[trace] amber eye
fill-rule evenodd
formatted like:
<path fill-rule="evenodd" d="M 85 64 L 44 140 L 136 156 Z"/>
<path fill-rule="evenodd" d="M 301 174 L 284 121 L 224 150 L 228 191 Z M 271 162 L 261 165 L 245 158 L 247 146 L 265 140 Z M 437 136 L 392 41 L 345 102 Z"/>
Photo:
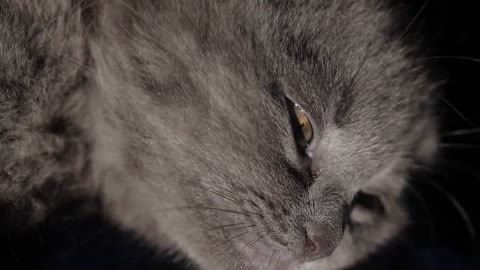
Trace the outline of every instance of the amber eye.
<path fill-rule="evenodd" d="M 309 118 L 305 111 L 299 105 L 295 103 L 295 113 L 302 130 L 305 139 L 307 143 L 311 142 L 313 138 L 313 128 Z"/>

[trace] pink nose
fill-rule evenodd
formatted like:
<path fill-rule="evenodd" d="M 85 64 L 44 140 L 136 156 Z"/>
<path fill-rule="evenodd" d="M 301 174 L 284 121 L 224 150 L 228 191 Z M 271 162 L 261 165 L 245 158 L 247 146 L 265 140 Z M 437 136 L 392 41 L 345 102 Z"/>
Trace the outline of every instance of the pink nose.
<path fill-rule="evenodd" d="M 335 237 L 333 236 L 329 237 L 323 229 L 319 226 L 309 222 L 304 225 L 305 229 L 305 234 L 304 257 L 305 261 L 309 261 L 325 257 L 331 255 L 334 250 L 336 246 Z"/>

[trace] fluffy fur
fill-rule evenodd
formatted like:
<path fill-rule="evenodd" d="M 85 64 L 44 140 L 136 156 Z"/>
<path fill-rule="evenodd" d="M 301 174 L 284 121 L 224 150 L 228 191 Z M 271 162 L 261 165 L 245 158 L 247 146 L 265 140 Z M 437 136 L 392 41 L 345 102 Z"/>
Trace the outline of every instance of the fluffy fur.
<path fill-rule="evenodd" d="M 435 148 L 435 125 L 432 115 L 432 88 L 420 66 L 409 56 L 410 52 L 392 32 L 394 17 L 386 5 L 374 0 L 301 1 L 249 0 L 210 1 L 163 1 L 46 1 L 40 4 L 18 1 L 1 1 L 0 78 L 0 147 L 0 199 L 9 209 L 19 205 L 32 205 L 30 212 L 35 214 L 62 200 L 38 195 L 54 186 L 63 187 L 60 197 L 99 194 L 109 215 L 123 227 L 132 230 L 165 251 L 180 251 L 202 269 L 338 269 L 355 263 L 396 235 L 409 222 L 399 199 L 409 169 L 416 160 L 429 160 Z M 296 101 L 308 112 L 313 123 L 315 136 L 308 148 L 310 169 L 315 170 L 315 178 L 308 174 L 297 150 L 285 101 L 286 96 Z M 334 252 L 327 257 L 301 266 L 309 225 L 320 230 Z M 379 213 L 360 206 L 349 209 L 354 196 L 359 190 L 379 196 L 385 212 Z"/>
<path fill-rule="evenodd" d="M 89 172 L 89 156 L 91 142 L 89 134 L 88 103 L 88 89 L 83 87 L 88 83 L 81 63 L 87 63 L 85 35 L 81 17 L 81 6 L 72 3 L 52 1 L 42 1 L 34 4 L 29 1 L 0 1 L 0 175 L 0 202 L 3 216 L 27 223 L 40 220 L 47 211 L 66 198 L 79 195 L 84 192 L 69 192 L 82 182 L 87 181 Z"/>

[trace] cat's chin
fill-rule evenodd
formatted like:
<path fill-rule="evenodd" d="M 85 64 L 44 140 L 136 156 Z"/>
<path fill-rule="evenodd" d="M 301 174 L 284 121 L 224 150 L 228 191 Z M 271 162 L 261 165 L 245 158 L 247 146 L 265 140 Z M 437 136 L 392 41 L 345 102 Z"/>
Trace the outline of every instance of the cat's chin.
<path fill-rule="evenodd" d="M 351 241 L 345 241 L 329 256 L 312 260 L 306 260 L 301 256 L 296 256 L 285 250 L 281 252 L 274 247 L 268 246 L 263 243 L 257 246 L 251 248 L 249 247 L 245 248 L 245 245 L 249 245 L 249 242 L 239 241 L 235 243 L 236 249 L 240 252 L 243 259 L 243 264 L 246 268 L 241 269 L 256 270 L 315 270 L 326 269 L 330 270 L 335 269 L 341 269 L 348 267 L 354 263 L 365 254 L 359 251 L 358 254 L 351 254 L 352 250 L 348 249 L 347 245 Z"/>
<path fill-rule="evenodd" d="M 245 241 L 237 241 L 235 244 L 236 248 L 243 258 L 244 264 L 247 268 L 253 270 L 298 270 L 302 264 L 302 257 L 295 256 L 288 252 L 272 246 L 257 242 L 255 245 L 251 242 Z"/>

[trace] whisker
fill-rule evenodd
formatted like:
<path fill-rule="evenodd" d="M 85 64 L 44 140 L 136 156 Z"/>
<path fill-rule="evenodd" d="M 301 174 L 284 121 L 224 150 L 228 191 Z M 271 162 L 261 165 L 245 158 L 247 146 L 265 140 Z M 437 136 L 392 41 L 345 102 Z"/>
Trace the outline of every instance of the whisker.
<path fill-rule="evenodd" d="M 476 127 L 479 126 L 470 120 L 464 115 L 450 102 L 442 96 L 441 95 L 437 95 L 437 97 L 441 100 L 448 106 L 459 116 L 467 123 L 472 126 Z"/>
<path fill-rule="evenodd" d="M 256 263 L 255 265 L 255 259 L 257 258 L 258 254 L 256 251 L 255 254 L 253 258 L 252 259 L 252 264 L 255 268 Z"/>
<path fill-rule="evenodd" d="M 478 58 L 462 56 L 433 56 L 429 57 L 425 57 L 420 59 L 423 60 L 439 60 L 437 59 L 444 60 L 460 60 L 469 61 L 473 62 L 480 63 L 480 59 Z"/>
<path fill-rule="evenodd" d="M 357 80 L 360 76 L 361 72 L 368 62 L 370 58 L 369 55 L 364 55 L 364 58 L 359 66 L 355 71 L 352 77 L 349 81 L 349 85 L 346 87 L 350 88 L 354 85 L 353 84 L 357 82 Z"/>
<path fill-rule="evenodd" d="M 248 202 L 252 202 L 252 200 L 244 197 L 237 193 L 228 189 L 223 187 L 218 187 L 221 189 L 232 194 L 233 195 L 242 199 Z"/>
<path fill-rule="evenodd" d="M 225 199 L 235 203 L 238 202 L 238 201 L 231 197 L 225 194 L 214 189 L 201 184 L 197 184 L 196 186 L 200 188 L 208 191 L 212 193 Z"/>
<path fill-rule="evenodd" d="M 232 241 L 237 238 L 242 236 L 248 233 L 249 233 L 248 229 L 247 231 L 241 233 L 227 240 L 226 241 L 212 247 L 212 249 L 222 246 Z"/>
<path fill-rule="evenodd" d="M 63 57 L 64 57 L 80 67 L 81 68 L 83 69 L 87 72 L 94 73 L 94 69 L 84 64 L 73 58 L 69 56 L 63 55 Z"/>
<path fill-rule="evenodd" d="M 427 215 L 428 225 L 430 236 L 429 234 L 430 240 L 434 241 L 436 238 L 436 234 L 435 229 L 433 223 L 433 219 L 426 201 L 419 191 L 412 185 L 410 183 L 406 182 L 406 186 L 415 197 L 419 200 L 424 211 L 423 212 Z"/>
<path fill-rule="evenodd" d="M 195 157 L 198 162 L 204 165 L 208 169 L 220 178 L 228 182 L 229 179 L 223 174 L 213 167 L 207 162 L 202 158 L 198 156 L 195 152 L 189 150 L 189 154 L 194 157 Z M 230 197 L 234 196 L 242 199 L 248 202 L 252 202 L 252 200 L 244 197 L 237 193 L 224 187 L 219 186 L 217 188 L 222 190 L 226 192 L 231 195 Z"/>
<path fill-rule="evenodd" d="M 455 197 L 455 196 L 442 186 L 435 182 L 427 178 L 420 178 L 426 180 L 425 182 L 429 184 L 442 194 L 452 205 L 456 210 L 464 222 L 467 230 L 473 242 L 473 246 L 474 250 L 477 250 L 478 239 L 477 238 L 476 231 L 472 222 L 466 210 L 461 204 Z M 439 174 L 433 170 L 427 167 L 418 165 L 414 165 L 414 166 L 424 170 L 426 170 L 440 176 L 440 177 L 445 178 L 445 176 Z"/>
<path fill-rule="evenodd" d="M 267 265 L 267 269 L 268 269 L 271 263 L 271 261 L 276 251 L 277 250 L 273 250 L 271 255 L 268 261 Z"/>
<path fill-rule="evenodd" d="M 141 14 L 139 12 L 129 5 L 122 0 L 115 0 L 119 3 L 126 8 L 131 12 L 132 12 L 132 14 L 137 16 L 139 19 L 143 20 L 144 18 L 145 17 Z"/>
<path fill-rule="evenodd" d="M 254 257 L 252 261 L 252 263 L 255 267 L 255 263 L 254 262 L 256 258 L 258 253 L 256 252 Z M 259 242 L 256 242 L 252 245 L 250 246 L 253 247 L 253 245 L 257 244 Z M 261 261 L 260 259 L 258 267 L 259 266 L 260 266 Z"/>
<path fill-rule="evenodd" d="M 475 149 L 480 149 L 480 145 L 469 144 L 451 143 L 440 143 L 439 146 L 440 148 L 453 149 L 472 149 L 477 150 Z"/>
<path fill-rule="evenodd" d="M 214 207 L 196 206 L 181 206 L 179 207 L 163 208 L 156 210 L 158 211 L 162 211 L 181 210 L 210 210 L 224 212 L 242 215 L 245 216 L 249 216 L 253 215 L 261 217 L 263 217 L 264 216 L 258 213 L 246 211 L 242 212 L 234 210 L 221 208 Z"/>
<path fill-rule="evenodd" d="M 276 264 L 275 265 L 275 269 L 279 268 L 278 267 L 278 264 L 280 260 L 281 256 L 280 258 L 280 254 L 276 256 L 277 258 Z"/>
<path fill-rule="evenodd" d="M 258 265 L 254 268 L 262 269 L 260 268 L 263 262 L 263 260 L 260 256 L 258 263 Z"/>
<path fill-rule="evenodd" d="M 202 188 L 206 189 L 214 194 L 224 198 L 235 203 L 237 203 L 240 201 L 237 199 L 243 199 L 244 201 L 252 203 L 253 201 L 235 192 L 223 187 L 218 187 L 218 189 L 220 189 L 226 192 L 228 193 L 225 193 L 218 190 L 203 184 L 199 184 L 197 183 L 193 186 L 197 186 L 198 188 Z"/>
<path fill-rule="evenodd" d="M 470 176 L 477 177 L 479 174 L 480 176 L 480 170 L 474 168 L 470 166 L 468 166 L 463 163 L 458 162 L 451 160 L 443 158 L 439 160 L 443 162 L 441 163 L 446 166 L 448 166 L 453 169 L 456 169 L 462 171 L 462 173 L 466 172 L 466 171 L 472 175 Z"/>
<path fill-rule="evenodd" d="M 411 28 L 414 24 L 425 9 L 430 2 L 430 0 L 425 1 L 425 2 L 417 13 L 405 29 L 400 36 L 400 40 L 402 39 Z"/>
<path fill-rule="evenodd" d="M 203 233 L 213 231 L 219 229 L 221 229 L 234 226 L 240 225 L 244 225 L 246 223 L 240 222 L 242 223 L 235 223 L 224 225 L 214 227 L 206 230 L 201 233 Z"/>
<path fill-rule="evenodd" d="M 188 152 L 191 156 L 195 157 L 196 160 L 201 163 L 206 167 L 212 172 L 220 178 L 224 180 L 228 180 L 228 178 L 213 167 L 207 162 L 202 158 L 197 155 L 194 151 L 188 151 Z"/>
<path fill-rule="evenodd" d="M 222 173 L 217 170 L 217 169 L 213 167 L 207 162 L 202 158 L 197 155 L 194 151 L 189 151 L 189 154 L 194 157 L 195 157 L 198 162 L 204 165 L 208 169 L 220 178 L 228 182 L 229 179 Z M 224 195 L 226 195 L 232 199 L 235 199 L 235 197 L 245 200 L 247 202 L 253 203 L 254 202 L 250 199 L 246 198 L 238 193 L 224 187 L 218 186 L 216 191 L 221 193 Z M 225 192 L 221 192 L 218 190 L 221 190 Z"/>
<path fill-rule="evenodd" d="M 474 128 L 472 129 L 466 129 L 458 130 L 447 132 L 442 134 L 442 137 L 458 136 L 469 135 L 475 135 L 480 134 L 480 128 Z"/>
<path fill-rule="evenodd" d="M 449 192 L 444 188 L 439 185 L 436 184 L 431 181 L 426 181 L 428 182 L 438 190 L 445 195 L 454 206 L 464 221 L 470 236 L 475 243 L 475 247 L 476 246 L 477 238 L 476 231 L 473 225 L 467 212 L 466 211 L 457 199 Z"/>
<path fill-rule="evenodd" d="M 243 247 L 240 249 L 240 253 L 241 252 L 246 248 L 253 245 L 257 242 L 263 238 L 263 236 L 259 236 L 259 237 L 252 241 L 248 243 Z"/>
<path fill-rule="evenodd" d="M 191 151 L 190 150 L 190 154 L 195 157 L 196 157 L 197 161 L 201 163 L 221 179 L 228 181 L 228 178 L 221 173 L 204 160 L 203 159 L 198 157 L 196 154 Z M 218 189 L 220 189 L 226 192 L 231 195 L 242 199 L 246 201 L 251 202 L 251 200 L 244 197 L 239 194 L 238 193 L 223 187 L 218 187 Z"/>
<path fill-rule="evenodd" d="M 258 226 L 254 224 L 254 225 L 243 226 L 238 228 L 227 229 L 229 230 L 227 231 L 233 231 L 243 229 L 249 228 L 253 228 L 258 227 Z"/>
<path fill-rule="evenodd" d="M 210 228 L 206 230 L 200 231 L 193 231 L 186 234 L 189 236 L 196 236 L 200 234 L 205 235 L 206 237 L 206 233 L 217 230 L 224 229 L 225 229 L 224 232 L 229 233 L 231 233 L 238 230 L 242 230 L 250 228 L 256 227 L 256 225 L 252 225 L 242 226 L 239 225 L 242 225 L 246 223 L 241 222 L 243 223 L 235 223 L 218 226 Z M 241 227 L 235 228 L 228 229 L 231 227 L 235 227 L 236 226 L 240 226 Z"/>

